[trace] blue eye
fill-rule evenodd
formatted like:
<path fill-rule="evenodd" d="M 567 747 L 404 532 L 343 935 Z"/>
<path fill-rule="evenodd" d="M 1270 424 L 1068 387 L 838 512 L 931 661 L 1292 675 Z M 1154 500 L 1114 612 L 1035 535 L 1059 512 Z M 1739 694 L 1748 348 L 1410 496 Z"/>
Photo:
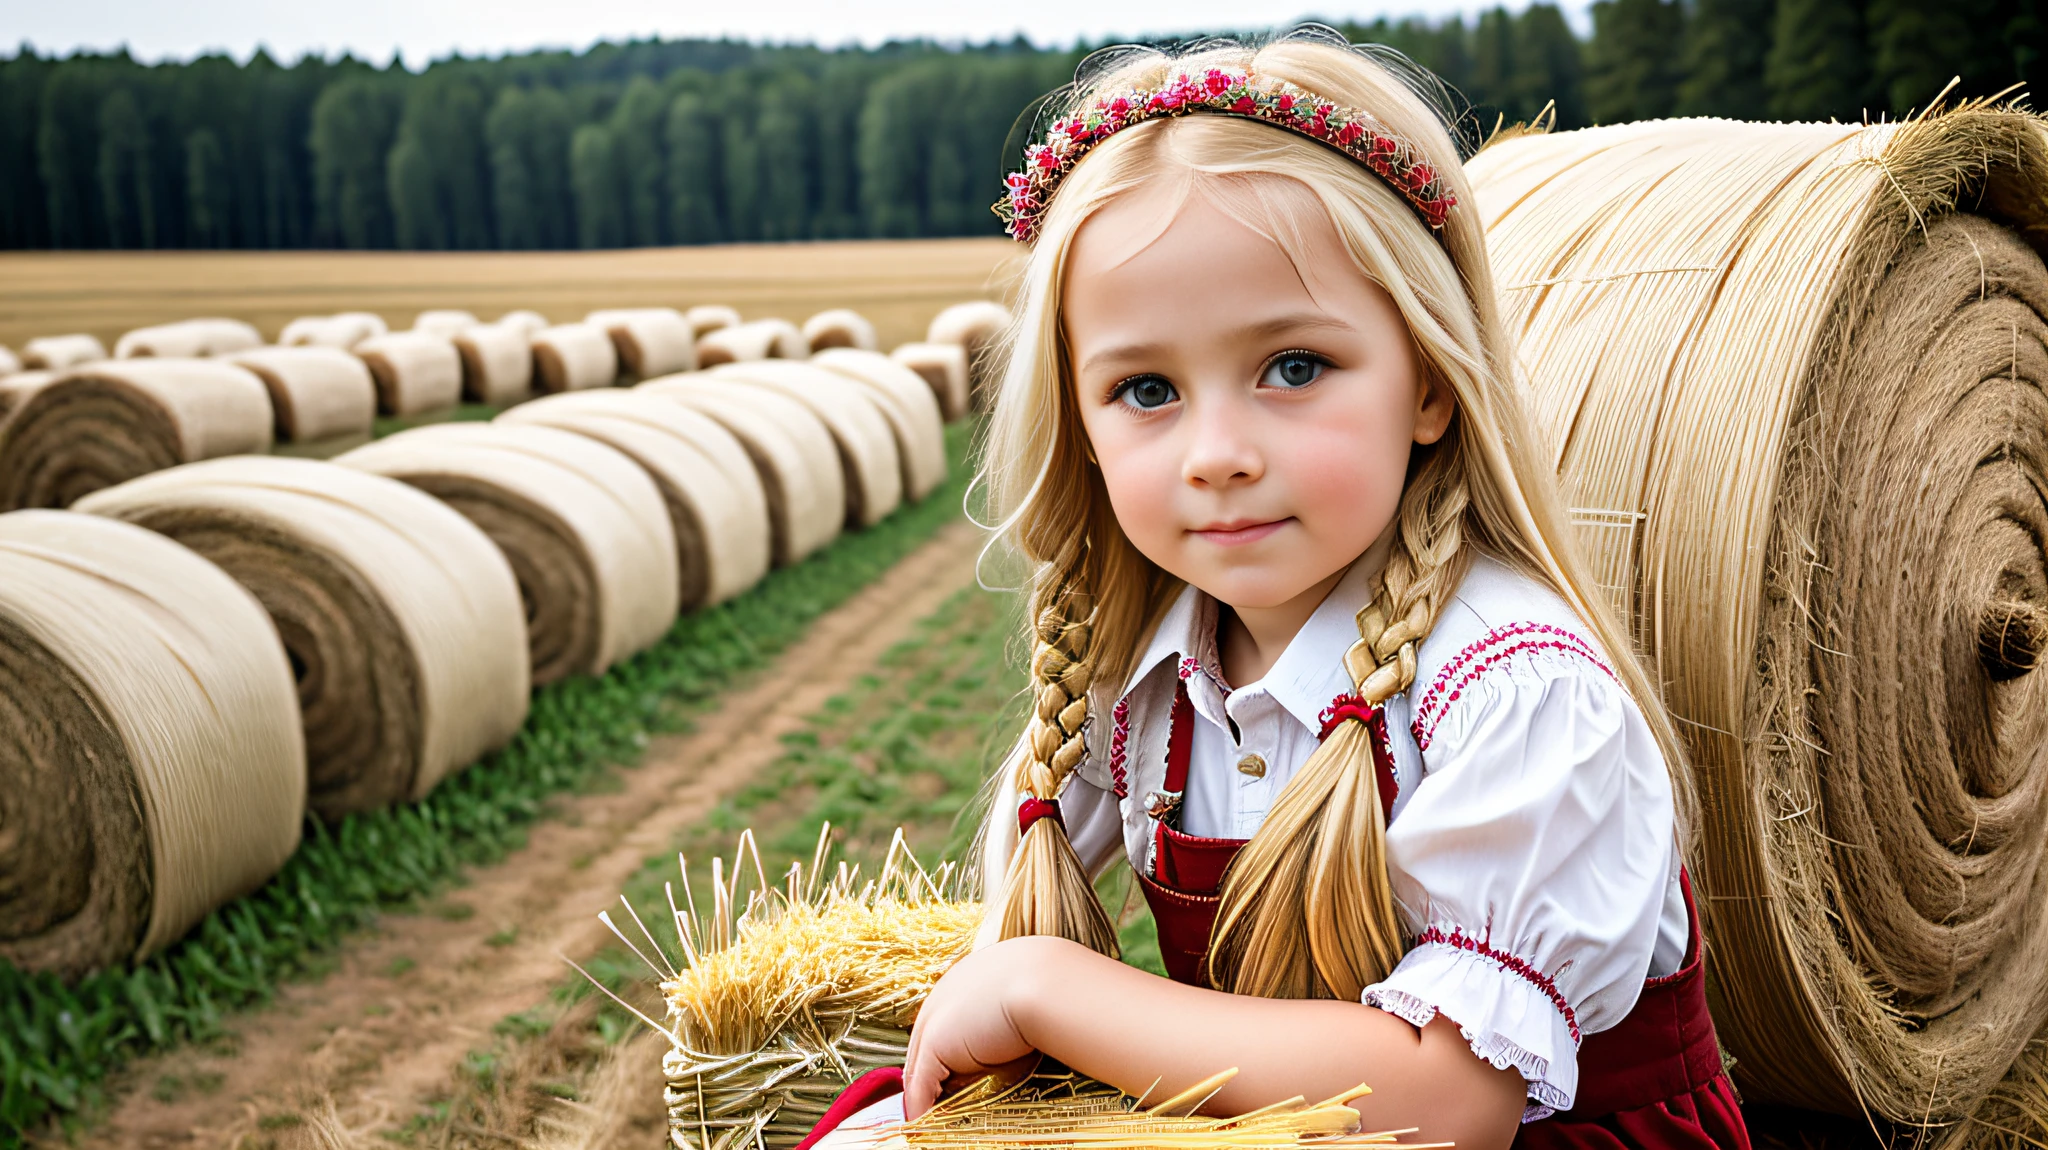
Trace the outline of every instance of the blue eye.
<path fill-rule="evenodd" d="M 1140 376 L 1120 384 L 1111 399 L 1140 410 L 1152 410 L 1178 399 L 1177 392 L 1171 383 L 1159 376 Z"/>
<path fill-rule="evenodd" d="M 1260 380 L 1263 385 L 1283 389 L 1296 389 L 1304 387 L 1320 378 L 1327 364 L 1321 358 L 1307 352 L 1286 352 L 1270 361 Z"/>

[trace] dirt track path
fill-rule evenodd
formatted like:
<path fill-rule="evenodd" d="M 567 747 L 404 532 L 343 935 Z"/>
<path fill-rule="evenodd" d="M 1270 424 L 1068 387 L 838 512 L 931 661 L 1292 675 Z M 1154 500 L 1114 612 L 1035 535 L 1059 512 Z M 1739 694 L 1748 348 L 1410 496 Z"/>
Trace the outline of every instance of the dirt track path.
<path fill-rule="evenodd" d="M 566 817 L 536 825 L 528 846 L 500 865 L 477 872 L 429 913 L 386 917 L 379 931 L 348 945 L 325 980 L 287 987 L 272 1007 L 239 1018 L 234 1050 L 181 1051 L 129 1067 L 126 1096 L 76 1144 L 88 1147 L 189 1147 L 233 1145 L 261 1128 L 331 1100 L 340 1124 L 356 1132 L 394 1128 L 446 1087 L 466 1052 L 488 1042 L 495 1022 L 543 1000 L 568 970 L 557 955 L 588 955 L 610 937 L 594 915 L 617 904 L 617 894 L 635 870 L 782 751 L 780 739 L 864 672 L 915 624 L 971 579 L 980 533 L 962 523 L 949 526 L 848 602 L 818 620 L 806 636 L 687 734 L 656 740 L 639 768 L 623 772 L 620 791 L 568 799 Z"/>

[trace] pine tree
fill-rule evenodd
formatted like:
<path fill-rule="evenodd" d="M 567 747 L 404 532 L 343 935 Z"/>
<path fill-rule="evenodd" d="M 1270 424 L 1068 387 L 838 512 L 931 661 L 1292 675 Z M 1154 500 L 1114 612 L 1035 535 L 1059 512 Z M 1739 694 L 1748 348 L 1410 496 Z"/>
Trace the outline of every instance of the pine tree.
<path fill-rule="evenodd" d="M 1763 33 L 1772 27 L 1777 0 L 1697 0 L 1687 31 L 1683 60 L 1684 77 L 1678 88 L 1675 112 L 1684 116 L 1714 116 L 1754 120 L 1766 118 L 1770 101 L 1765 82 L 1765 59 L 1769 42 Z"/>
<path fill-rule="evenodd" d="M 670 105 L 666 129 L 667 157 L 667 183 L 671 234 L 677 243 L 716 243 L 727 236 L 721 202 L 723 185 L 721 157 L 722 124 L 703 95 L 694 91 L 684 91 Z"/>
<path fill-rule="evenodd" d="M 113 89 L 100 106 L 98 176 L 108 247 L 152 249 L 157 246 L 155 176 L 148 129 L 132 91 L 126 85 Z"/>
<path fill-rule="evenodd" d="M 576 129 L 572 139 L 570 153 L 571 184 L 574 195 L 580 246 L 585 249 L 614 248 L 623 244 L 626 223 L 623 198 L 620 192 L 615 151 L 610 131 L 603 124 L 589 123 Z"/>
<path fill-rule="evenodd" d="M 625 243 L 637 246 L 650 246 L 665 243 L 668 233 L 663 190 L 666 173 L 664 130 L 668 100 L 652 80 L 643 75 L 632 78 L 608 124 L 623 185 L 625 205 Z"/>
<path fill-rule="evenodd" d="M 1591 122 L 1586 108 L 1583 48 L 1556 4 L 1533 2 L 1516 20 L 1515 35 L 1519 43 L 1512 85 L 1513 101 L 1507 110 L 1514 121 L 1529 122 L 1547 105 L 1553 106 L 1559 129 L 1581 128 Z"/>
<path fill-rule="evenodd" d="M 529 250 L 541 247 L 538 211 L 535 201 L 534 174 L 530 168 L 528 132 L 531 121 L 530 101 L 524 88 L 509 85 L 501 89 L 485 122 L 485 136 L 492 173 L 492 192 L 498 227 L 499 246 L 506 249 Z"/>
<path fill-rule="evenodd" d="M 225 157 L 217 135 L 209 128 L 200 128 L 187 136 L 185 148 L 186 203 L 188 216 L 186 231 L 187 245 L 198 248 L 218 248 L 228 246 L 231 205 L 229 195 L 230 188 Z"/>
<path fill-rule="evenodd" d="M 314 242 L 356 249 L 389 247 L 392 241 L 386 166 L 397 124 L 398 102 L 387 78 L 357 74 L 325 88 L 313 107 L 308 141 L 313 161 L 316 221 Z"/>
<path fill-rule="evenodd" d="M 761 113 L 757 128 L 761 182 L 760 230 L 763 238 L 779 240 L 805 239 L 813 234 L 813 214 L 816 195 L 815 85 L 801 73 L 786 73 L 769 81 L 760 95 Z"/>
<path fill-rule="evenodd" d="M 1612 123 L 1669 116 L 1674 108 L 1677 79 L 1676 59 L 1683 31 L 1683 13 L 1676 0 L 1599 0 L 1592 7 L 1595 32 L 1588 50 L 1585 89 L 1588 115 L 1596 123 Z"/>
<path fill-rule="evenodd" d="M 2030 50 L 2026 26 L 2034 17 L 2034 5 L 2006 0 L 1949 0 L 1937 5 L 1915 0 L 1870 0 L 1867 19 L 1872 52 L 1872 86 L 1876 98 L 1896 116 L 1927 106 L 1955 77 L 1962 81 L 1953 97 L 1989 96 L 2028 78 L 2019 57 Z"/>
<path fill-rule="evenodd" d="M 1870 79 L 1863 0 L 1778 0 L 1771 45 L 1764 62 L 1769 111 L 1774 118 L 1789 120 L 1860 120 L 1869 104 Z"/>

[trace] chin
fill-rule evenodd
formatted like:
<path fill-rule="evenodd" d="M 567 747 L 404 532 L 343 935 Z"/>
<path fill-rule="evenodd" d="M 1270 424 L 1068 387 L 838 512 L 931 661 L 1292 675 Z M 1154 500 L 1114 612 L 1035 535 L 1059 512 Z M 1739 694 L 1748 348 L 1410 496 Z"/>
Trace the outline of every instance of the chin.
<path fill-rule="evenodd" d="M 1237 609 L 1259 610 L 1283 606 L 1307 591 L 1312 584 L 1295 585 L 1296 581 L 1267 577 L 1244 578 L 1225 575 L 1211 580 L 1190 580 L 1200 589 L 1219 601 Z"/>

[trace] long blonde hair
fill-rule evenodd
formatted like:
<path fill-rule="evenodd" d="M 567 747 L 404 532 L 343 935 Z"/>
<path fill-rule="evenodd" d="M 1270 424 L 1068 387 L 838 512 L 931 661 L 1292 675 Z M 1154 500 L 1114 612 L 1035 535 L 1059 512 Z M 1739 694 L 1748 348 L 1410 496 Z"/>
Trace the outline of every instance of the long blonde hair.
<path fill-rule="evenodd" d="M 1180 585 L 1136 551 L 1115 520 L 1076 409 L 1059 308 L 1069 249 L 1082 224 L 1127 191 L 1175 179 L 1282 246 L 1299 267 L 1330 254 L 1311 249 L 1291 216 L 1307 205 L 1325 211 L 1359 271 L 1388 292 L 1410 329 L 1421 370 L 1456 396 L 1456 414 L 1440 442 L 1414 451 L 1377 593 L 1358 617 L 1360 637 L 1344 661 L 1357 691 L 1375 705 L 1411 687 L 1418 649 L 1480 550 L 1556 590 L 1590 627 L 1658 738 L 1671 772 L 1681 830 L 1691 824 L 1692 788 L 1668 714 L 1570 545 L 1566 519 L 1515 381 L 1512 343 L 1500 316 L 1480 223 L 1457 149 L 1437 115 L 1394 69 L 1325 35 L 1292 36 L 1258 47 L 1210 44 L 1183 56 L 1134 50 L 1072 91 L 1072 105 L 1214 66 L 1276 78 L 1373 115 L 1441 172 L 1459 204 L 1434 234 L 1399 195 L 1359 162 L 1287 131 L 1226 116 L 1192 115 L 1137 124 L 1100 143 L 1061 184 L 1022 271 L 1020 297 L 982 467 L 1001 535 L 1033 565 L 1031 628 L 1034 711 L 1013 768 L 1018 791 L 1052 800 L 1082 760 L 1091 686 L 1120 686 L 1145 633 Z M 1385 821 L 1363 724 L 1344 722 L 1294 776 L 1226 875 L 1210 950 L 1209 977 L 1220 990 L 1271 997 L 1353 999 L 1390 970 L 1405 949 L 1385 863 Z M 1115 954 L 1115 934 L 1060 823 L 1040 818 L 1017 845 L 1001 889 L 1001 937 L 1053 933 Z M 1016 817 L 998 803 L 991 820 Z"/>

